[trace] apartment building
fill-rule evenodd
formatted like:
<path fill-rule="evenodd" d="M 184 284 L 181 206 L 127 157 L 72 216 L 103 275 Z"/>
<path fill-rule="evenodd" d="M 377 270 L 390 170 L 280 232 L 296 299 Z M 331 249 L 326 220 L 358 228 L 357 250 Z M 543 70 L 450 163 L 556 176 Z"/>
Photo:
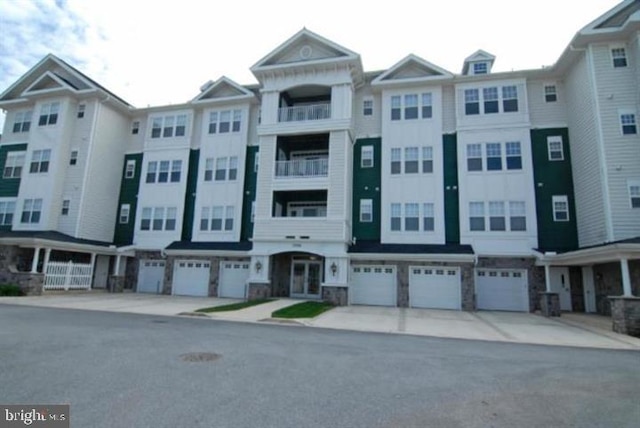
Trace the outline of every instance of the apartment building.
<path fill-rule="evenodd" d="M 304 28 L 250 67 L 259 83 L 243 86 L 224 76 L 204 84 L 190 101 L 177 105 L 136 109 L 57 57 L 49 54 L 0 96 L 0 106 L 8 112 L 0 147 L 0 162 L 4 165 L 0 188 L 0 241 L 4 276 L 47 289 L 76 287 L 129 288 L 138 292 L 244 298 L 275 296 L 327 300 L 336 303 L 448 309 L 534 311 L 541 307 L 540 293 L 555 293 L 562 310 L 611 313 L 610 295 L 640 296 L 640 138 L 637 130 L 640 107 L 640 1 L 626 0 L 579 31 L 554 66 L 533 70 L 492 73 L 495 56 L 480 49 L 465 59 L 458 74 L 411 54 L 384 71 L 364 71 L 359 54 Z"/>

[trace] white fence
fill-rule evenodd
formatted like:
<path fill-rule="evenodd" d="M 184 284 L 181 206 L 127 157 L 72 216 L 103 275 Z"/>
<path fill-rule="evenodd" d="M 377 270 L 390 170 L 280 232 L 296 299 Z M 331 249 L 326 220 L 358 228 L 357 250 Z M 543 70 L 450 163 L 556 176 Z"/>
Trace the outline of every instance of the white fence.
<path fill-rule="evenodd" d="M 278 118 L 279 122 L 306 121 L 309 120 L 316 120 L 329 119 L 331 116 L 330 104 L 318 104 L 314 105 L 305 105 L 279 108 L 279 116 Z"/>
<path fill-rule="evenodd" d="M 297 159 L 285 161 L 276 161 L 276 177 L 320 177 L 328 175 L 328 158 L 321 158 L 317 159 Z"/>
<path fill-rule="evenodd" d="M 79 264 L 71 262 L 53 262 L 49 261 L 47 265 L 44 281 L 44 290 L 91 289 L 92 275 L 92 264 Z"/>

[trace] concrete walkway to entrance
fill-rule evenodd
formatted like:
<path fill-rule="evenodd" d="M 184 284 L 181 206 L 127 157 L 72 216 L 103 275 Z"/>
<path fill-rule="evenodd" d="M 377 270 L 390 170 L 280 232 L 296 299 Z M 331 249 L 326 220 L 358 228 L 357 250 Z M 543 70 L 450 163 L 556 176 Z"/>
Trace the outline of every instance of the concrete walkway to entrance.
<path fill-rule="evenodd" d="M 303 326 L 369 332 L 391 333 L 464 339 L 535 344 L 635 350 L 640 350 L 640 339 L 611 332 L 610 318 L 580 314 L 565 314 L 558 318 L 546 318 L 535 314 L 491 311 L 470 312 L 424 309 L 359 306 L 337 307 L 313 319 L 284 320 L 278 321 L 271 318 L 271 312 L 301 301 L 293 299 L 278 299 L 271 302 L 236 311 L 222 312 L 201 315 L 201 318 L 245 322 L 279 322 Z M 98 292 L 66 293 L 57 292 L 39 296 L 17 297 L 0 297 L 0 304 L 9 304 L 58 308 L 134 313 L 151 315 L 168 316 L 191 314 L 197 309 L 234 303 L 241 301 L 234 299 L 170 296 L 129 293 L 113 294 Z"/>

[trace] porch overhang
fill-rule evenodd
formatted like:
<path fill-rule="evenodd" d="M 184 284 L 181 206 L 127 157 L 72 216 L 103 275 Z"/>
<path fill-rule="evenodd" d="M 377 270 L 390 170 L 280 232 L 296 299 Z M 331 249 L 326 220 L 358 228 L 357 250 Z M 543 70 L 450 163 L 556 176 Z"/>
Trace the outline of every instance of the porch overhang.
<path fill-rule="evenodd" d="M 624 259 L 629 260 L 640 259 L 640 237 L 633 238 L 594 246 L 586 247 L 577 250 L 560 253 L 537 250 L 533 250 L 536 257 L 536 265 L 543 265 L 574 266 L 589 265 L 612 262 L 617 262 Z"/>
<path fill-rule="evenodd" d="M 53 250 L 92 253 L 102 255 L 113 255 L 134 256 L 134 252 L 127 250 L 123 251 L 109 242 L 77 238 L 55 231 L 6 231 L 0 233 L 0 245 L 15 245 L 25 248 L 49 248 Z"/>
<path fill-rule="evenodd" d="M 386 260 L 403 261 L 426 262 L 444 262 L 475 263 L 476 257 L 470 245 L 448 244 L 387 244 L 371 241 L 360 241 L 355 244 L 350 246 L 348 250 L 350 260 Z"/>
<path fill-rule="evenodd" d="M 235 242 L 201 242 L 175 241 L 164 249 L 164 254 L 171 256 L 196 256 L 237 257 L 249 257 L 249 252 L 252 248 L 252 243 L 247 241 Z"/>

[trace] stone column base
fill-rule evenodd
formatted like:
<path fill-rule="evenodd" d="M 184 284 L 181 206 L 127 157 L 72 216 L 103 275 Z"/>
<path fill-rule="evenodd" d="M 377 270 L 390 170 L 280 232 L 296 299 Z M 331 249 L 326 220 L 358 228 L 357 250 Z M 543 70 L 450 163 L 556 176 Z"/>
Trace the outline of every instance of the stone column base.
<path fill-rule="evenodd" d="M 249 283 L 248 286 L 247 300 L 253 300 L 262 299 L 271 297 L 271 285 L 268 283 Z"/>
<path fill-rule="evenodd" d="M 610 296 L 612 317 L 613 324 L 612 328 L 614 332 L 640 338 L 640 297 L 624 296 Z"/>
<path fill-rule="evenodd" d="M 14 274 L 14 281 L 25 295 L 42 295 L 43 292 L 44 278 L 45 275 L 41 273 L 19 272 Z"/>
<path fill-rule="evenodd" d="M 561 315 L 560 302 L 559 297 L 559 293 L 549 292 L 541 292 L 540 295 L 540 300 L 541 312 L 543 316 L 550 317 L 560 317 Z"/>
<path fill-rule="evenodd" d="M 108 279 L 108 289 L 110 292 L 119 293 L 123 292 L 124 288 L 125 281 L 125 277 L 120 275 L 110 275 Z"/>
<path fill-rule="evenodd" d="M 330 303 L 336 306 L 348 306 L 348 287 L 340 286 L 322 286 L 322 300 Z"/>

